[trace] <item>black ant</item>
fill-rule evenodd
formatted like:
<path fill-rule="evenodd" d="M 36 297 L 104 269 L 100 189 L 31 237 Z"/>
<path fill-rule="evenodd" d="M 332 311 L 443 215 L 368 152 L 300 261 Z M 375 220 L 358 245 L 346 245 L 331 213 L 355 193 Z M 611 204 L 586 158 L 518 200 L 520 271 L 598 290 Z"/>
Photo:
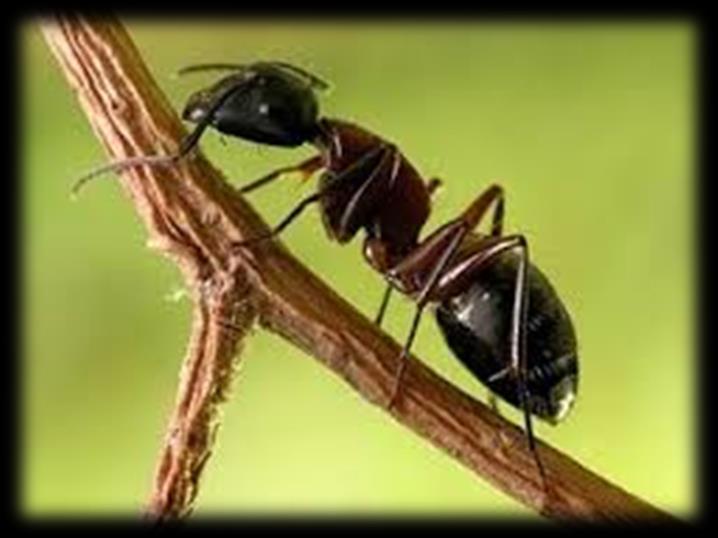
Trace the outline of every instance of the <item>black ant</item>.
<path fill-rule="evenodd" d="M 488 187 L 457 217 L 419 241 L 419 234 L 430 214 L 430 198 L 439 180 L 425 181 L 394 144 L 352 123 L 320 117 L 315 90 L 326 89 L 326 83 L 304 70 L 282 62 L 259 62 L 247 65 L 209 64 L 187 67 L 179 73 L 229 69 L 233 73 L 189 98 L 182 117 L 197 126 L 183 141 L 177 154 L 169 156 L 143 156 L 111 164 L 82 177 L 76 188 L 95 175 L 141 165 L 171 164 L 190 152 L 209 125 L 221 133 L 264 144 L 291 147 L 309 143 L 317 148 L 318 154 L 294 166 L 282 168 L 238 189 L 246 194 L 292 171 L 308 176 L 323 169 L 316 192 L 303 199 L 270 233 L 236 245 L 243 248 L 280 234 L 309 204 L 318 203 L 328 238 L 347 244 L 361 228 L 365 233 L 363 253 L 368 263 L 388 281 L 376 320 L 380 326 L 393 289 L 411 297 L 418 306 L 402 354 L 388 408 L 395 404 L 406 362 L 424 309 L 430 303 L 437 304 L 436 319 L 445 339 L 455 355 L 489 390 L 494 409 L 497 396 L 523 411 L 529 444 L 544 478 L 534 439 L 531 420 L 532 414 L 554 425 L 566 416 L 576 396 L 578 377 L 577 344 L 570 317 L 548 279 L 529 260 L 528 243 L 522 234 L 503 235 L 504 191 L 498 184 Z M 491 228 L 487 234 L 475 230 L 491 211 Z"/>

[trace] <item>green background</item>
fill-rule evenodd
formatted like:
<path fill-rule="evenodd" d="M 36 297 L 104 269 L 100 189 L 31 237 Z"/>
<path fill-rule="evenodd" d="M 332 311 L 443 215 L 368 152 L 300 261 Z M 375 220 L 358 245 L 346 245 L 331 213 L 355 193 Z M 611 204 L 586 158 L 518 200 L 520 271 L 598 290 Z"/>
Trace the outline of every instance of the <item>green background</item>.
<path fill-rule="evenodd" d="M 192 62 L 284 59 L 313 70 L 333 82 L 333 91 L 322 99 L 326 115 L 351 119 L 395 141 L 425 175 L 445 179 L 427 231 L 459 213 L 490 181 L 501 181 L 508 193 L 506 230 L 526 233 L 535 259 L 559 290 L 574 319 L 580 343 L 581 378 L 578 405 L 561 426 L 538 425 L 538 434 L 592 469 L 660 507 L 685 517 L 697 511 L 695 448 L 693 305 L 694 67 L 696 32 L 689 23 L 412 23 L 273 21 L 125 21 L 152 72 L 179 110 L 190 93 L 213 78 L 209 75 L 172 79 L 173 70 Z M 135 515 L 146 500 L 168 413 L 172 405 L 191 315 L 189 300 L 173 298 L 183 285 L 173 264 L 145 248 L 145 232 L 117 184 L 108 178 L 89 187 L 77 203 L 70 201 L 69 188 L 77 175 L 106 159 L 42 38 L 35 20 L 20 26 L 23 304 L 21 511 L 26 515 Z M 273 335 L 259 332 L 248 342 L 214 451 L 203 480 L 195 514 L 338 513 L 462 514 L 534 517 L 531 513 L 368 404 L 314 360 Z M 315 211 L 288 230 L 283 238 L 295 254 L 370 317 L 375 313 L 383 288 L 381 279 L 362 262 L 358 241 L 343 249 L 327 241 Z M 202 150 L 238 184 L 310 154 L 310 148 L 291 150 L 262 147 L 210 134 L 203 137 Z M 431 315 L 425 318 L 413 349 L 435 369 L 481 399 L 486 394 L 446 350 Z M 276 222 L 310 186 L 289 181 L 253 195 L 253 201 L 270 222 Z M 385 326 L 399 341 L 405 337 L 413 310 L 409 300 L 394 301 Z"/>

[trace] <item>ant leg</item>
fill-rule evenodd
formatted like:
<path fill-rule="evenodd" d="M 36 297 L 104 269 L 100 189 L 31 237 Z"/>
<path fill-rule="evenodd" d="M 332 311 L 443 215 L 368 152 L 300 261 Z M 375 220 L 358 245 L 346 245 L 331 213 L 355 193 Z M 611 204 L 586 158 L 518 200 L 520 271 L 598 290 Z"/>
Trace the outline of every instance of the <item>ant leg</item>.
<path fill-rule="evenodd" d="M 521 407 L 524 417 L 525 429 L 530 450 L 534 456 L 542 481 L 546 485 L 546 474 L 537 450 L 533 431 L 530 407 L 530 394 L 528 389 L 527 374 L 528 367 L 527 362 L 526 335 L 528 308 L 528 298 L 526 281 L 529 258 L 528 245 L 523 235 L 512 235 L 503 237 L 488 237 L 477 244 L 474 248 L 474 252 L 460 260 L 445 272 L 432 300 L 444 301 L 466 289 L 487 264 L 503 253 L 509 250 L 519 250 L 519 259 L 514 290 L 514 300 L 511 329 L 511 364 L 490 378 L 490 381 L 509 375 L 514 376 L 517 382 Z"/>
<path fill-rule="evenodd" d="M 504 208 L 505 195 L 502 187 L 496 184 L 493 184 L 483 192 L 465 212 L 462 217 L 470 226 L 472 229 L 478 226 L 485 214 L 489 209 L 492 203 L 495 204 L 492 217 L 492 222 L 490 236 L 500 236 L 503 230 Z"/>
<path fill-rule="evenodd" d="M 387 405 L 387 409 L 391 409 L 395 402 L 398 395 L 403 375 L 409 355 L 410 349 L 416 334 L 425 305 L 418 305 L 410 330 L 409 335 L 405 343 L 399 356 L 399 367 L 397 373 L 395 374 L 394 385 Z"/>
<path fill-rule="evenodd" d="M 401 361 L 388 407 L 392 406 L 398 393 L 406 361 L 413 338 L 413 333 L 416 329 L 424 306 L 430 300 L 441 280 L 453 256 L 469 232 L 478 225 L 493 203 L 497 202 L 494 212 L 492 230 L 500 232 L 503 219 L 503 189 L 497 185 L 492 185 L 481 194 L 459 218 L 444 225 L 426 239 L 413 251 L 395 266 L 388 271 L 387 276 L 393 284 L 401 283 L 412 292 L 416 292 L 417 312 L 409 339 L 403 349 L 400 357 Z M 422 274 L 433 265 L 428 277 L 418 288 L 410 284 L 414 277 Z"/>
<path fill-rule="evenodd" d="M 381 303 L 379 311 L 375 319 L 375 323 L 377 326 L 381 326 L 390 298 L 393 288 L 391 284 L 388 284 L 385 289 L 384 295 Z"/>
<path fill-rule="evenodd" d="M 490 235 L 496 237 L 501 236 L 503 231 L 504 210 L 505 200 L 505 196 L 502 189 L 497 196 L 492 219 L 492 224 L 491 228 Z"/>
<path fill-rule="evenodd" d="M 518 382 L 526 432 L 530 450 L 534 456 L 545 491 L 547 482 L 544 468 L 537 449 L 532 424 L 532 417 L 530 409 L 530 394 L 528 388 L 527 375 L 528 369 L 526 343 L 528 304 L 528 296 L 526 292 L 526 274 L 529 258 L 528 244 L 522 236 L 518 236 L 522 239 L 519 245 L 520 257 L 516 280 L 511 342 L 512 354 L 512 368 L 518 375 Z"/>
<path fill-rule="evenodd" d="M 396 178 L 401 161 L 401 156 L 394 146 L 386 146 L 382 148 L 383 154 L 375 167 L 370 173 L 360 188 L 350 201 L 340 219 L 339 237 L 350 237 L 371 211 L 384 197 Z M 375 321 L 377 326 L 381 326 L 390 298 L 393 287 L 388 283 Z M 389 163 L 391 158 L 392 167 L 387 178 L 379 174 Z"/>
<path fill-rule="evenodd" d="M 381 326 L 390 298 L 393 288 L 391 284 L 387 284 L 384 295 L 377 315 L 375 319 L 375 323 L 377 326 Z M 443 183 L 441 179 L 434 177 L 427 182 L 427 189 L 431 197 L 436 191 Z"/>
<path fill-rule="evenodd" d="M 323 196 L 335 188 L 339 188 L 342 184 L 358 174 L 365 172 L 364 168 L 369 164 L 386 149 L 386 146 L 380 146 L 371 150 L 365 154 L 341 173 L 337 175 L 318 191 L 304 199 L 274 228 L 270 232 L 247 240 L 236 242 L 232 246 L 236 248 L 242 248 L 248 245 L 267 240 L 277 236 L 310 204 L 316 202 Z"/>
<path fill-rule="evenodd" d="M 436 258 L 442 255 L 456 233 L 460 233 L 465 236 L 468 232 L 477 227 L 487 212 L 495 202 L 492 226 L 492 235 L 498 236 L 502 230 L 503 218 L 503 189 L 497 185 L 493 185 L 480 194 L 464 213 L 459 217 L 441 226 L 426 238 L 412 251 L 388 271 L 387 276 L 391 281 L 404 282 L 404 287 L 416 291 L 416 285 L 412 285 L 412 281 L 417 280 L 413 277 L 419 276 L 432 266 Z"/>
<path fill-rule="evenodd" d="M 369 173 L 361 186 L 350 200 L 341 216 L 338 235 L 342 237 L 350 237 L 366 220 L 373 210 L 385 197 L 396 177 L 401 161 L 401 157 L 395 147 L 386 145 L 380 148 L 380 160 Z M 380 172 L 391 163 L 392 167 L 387 178 Z"/>
<path fill-rule="evenodd" d="M 350 237 L 371 211 L 384 197 L 386 193 L 391 187 L 397 175 L 400 162 L 400 155 L 392 145 L 382 148 L 383 153 L 379 161 L 356 193 L 351 199 L 341 217 L 338 233 L 339 237 Z M 376 326 L 381 326 L 390 298 L 393 287 L 389 283 L 385 290 L 379 310 L 375 320 Z M 387 178 L 379 173 L 389 164 L 391 158 L 393 164 Z"/>
<path fill-rule="evenodd" d="M 267 233 L 254 237 L 250 239 L 233 243 L 233 248 L 243 248 L 248 245 L 267 240 L 277 236 L 299 216 L 307 206 L 319 200 L 321 196 L 321 192 L 317 192 L 301 200 L 280 223 Z"/>
<path fill-rule="evenodd" d="M 399 369 L 395 377 L 395 383 L 387 407 L 391 408 L 394 403 L 399 391 L 403 374 L 405 369 L 411 346 L 420 321 L 421 316 L 431 294 L 437 284 L 439 279 L 463 240 L 467 232 L 465 229 L 460 228 L 454 232 L 453 237 L 446 247 L 420 292 L 417 298 L 417 310 L 411 327 L 409 336 L 403 348 L 399 358 Z"/>
<path fill-rule="evenodd" d="M 286 174 L 293 172 L 301 172 L 306 178 L 323 166 L 323 159 L 319 156 L 315 156 L 297 164 L 280 168 L 260 178 L 238 188 L 237 193 L 246 194 L 265 185 Z"/>

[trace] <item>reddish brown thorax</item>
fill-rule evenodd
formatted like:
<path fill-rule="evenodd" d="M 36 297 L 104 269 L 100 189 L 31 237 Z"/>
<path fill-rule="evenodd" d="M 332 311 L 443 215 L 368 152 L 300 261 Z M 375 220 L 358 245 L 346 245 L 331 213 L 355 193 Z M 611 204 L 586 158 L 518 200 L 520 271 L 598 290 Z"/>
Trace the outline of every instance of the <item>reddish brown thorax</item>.
<path fill-rule="evenodd" d="M 330 238 L 341 243 L 349 242 L 361 227 L 367 234 L 364 247 L 364 254 L 368 262 L 381 273 L 417 246 L 419 234 L 429 215 L 430 209 L 430 192 L 427 184 L 412 165 L 398 151 L 393 150 L 390 165 L 377 170 L 377 181 L 381 186 L 363 221 L 353 228 L 342 229 L 341 220 L 347 208 L 361 188 L 366 188 L 367 177 L 358 173 L 355 181 L 349 179 L 346 186 L 331 192 L 320 200 L 323 223 Z M 334 119 L 321 119 L 320 124 L 320 134 L 316 142 L 325 162 L 326 172 L 330 177 L 343 172 L 369 152 L 379 146 L 394 147 L 390 142 L 352 123 Z"/>

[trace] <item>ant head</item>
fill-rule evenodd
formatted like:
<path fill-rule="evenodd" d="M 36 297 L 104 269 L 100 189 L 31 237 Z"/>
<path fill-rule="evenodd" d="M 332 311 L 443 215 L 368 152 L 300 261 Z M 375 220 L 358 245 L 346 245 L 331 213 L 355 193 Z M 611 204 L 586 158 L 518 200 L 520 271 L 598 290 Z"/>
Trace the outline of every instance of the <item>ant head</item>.
<path fill-rule="evenodd" d="M 290 64 L 274 62 L 259 62 L 248 65 L 226 64 L 207 64 L 190 66 L 180 70 L 179 74 L 211 70 L 231 70 L 233 74 L 222 79 L 209 88 L 198 92 L 191 96 L 183 112 L 183 119 L 197 124 L 194 130 L 184 138 L 177 153 L 173 155 L 157 155 L 133 157 L 97 168 L 80 177 L 72 188 L 74 196 L 91 180 L 108 172 L 118 172 L 138 166 L 170 166 L 189 153 L 196 145 L 205 129 L 211 126 L 223 133 L 264 144 L 283 146 L 297 146 L 312 140 L 320 130 L 318 122 L 318 106 L 315 94 L 316 89 L 325 90 L 329 86 L 316 76 Z"/>
<path fill-rule="evenodd" d="M 197 92 L 190 97 L 183 112 L 183 119 L 195 123 L 205 123 L 225 134 L 264 144 L 283 146 L 297 146 L 312 139 L 317 134 L 318 104 L 314 89 L 326 89 L 326 84 L 316 77 L 292 65 L 279 62 L 260 62 L 246 66 L 234 66 L 221 64 L 195 66 L 184 69 L 181 73 L 212 69 L 233 69 L 239 71 L 222 79 L 209 88 Z"/>

